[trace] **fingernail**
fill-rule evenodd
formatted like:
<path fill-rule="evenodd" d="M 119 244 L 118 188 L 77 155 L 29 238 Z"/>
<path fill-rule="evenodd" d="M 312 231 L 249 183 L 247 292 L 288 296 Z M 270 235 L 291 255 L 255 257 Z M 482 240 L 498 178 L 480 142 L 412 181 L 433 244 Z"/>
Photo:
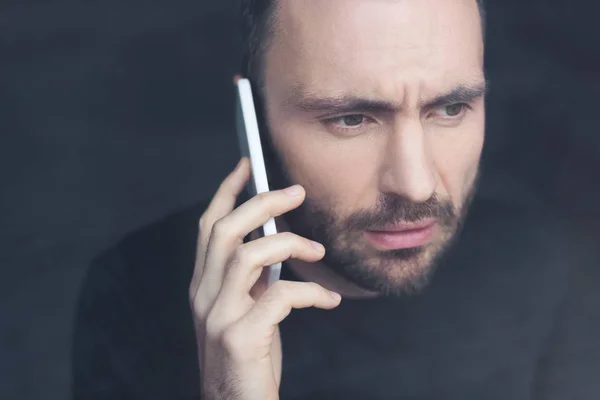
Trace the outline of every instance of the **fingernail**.
<path fill-rule="evenodd" d="M 320 251 L 324 251 L 325 250 L 323 245 L 322 244 L 315 241 L 311 241 L 311 244 L 313 248 Z"/>
<path fill-rule="evenodd" d="M 329 291 L 329 293 L 333 299 L 334 298 L 336 301 L 340 301 L 342 298 L 342 296 L 338 293 L 331 291 Z"/>
<path fill-rule="evenodd" d="M 285 189 L 284 192 L 286 195 L 293 196 L 297 196 L 301 194 L 302 194 L 302 190 L 301 186 L 297 185 L 295 185 Z"/>

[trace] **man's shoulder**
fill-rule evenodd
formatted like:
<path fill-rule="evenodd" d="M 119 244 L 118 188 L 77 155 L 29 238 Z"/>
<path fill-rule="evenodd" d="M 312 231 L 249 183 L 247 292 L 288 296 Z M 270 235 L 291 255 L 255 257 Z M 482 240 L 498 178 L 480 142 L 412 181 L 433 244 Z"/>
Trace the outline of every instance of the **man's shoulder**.
<path fill-rule="evenodd" d="M 158 220 L 129 233 L 117 242 L 103 251 L 92 260 L 82 282 L 77 308 L 76 321 L 87 318 L 87 315 L 112 312 L 111 309 L 119 308 L 124 304 L 130 304 L 136 307 L 150 307 L 155 300 L 175 297 L 181 303 L 185 304 L 187 290 L 193 271 L 198 231 L 198 221 L 209 202 L 202 201 L 176 211 Z"/>
<path fill-rule="evenodd" d="M 73 389 L 77 398 L 107 398 L 114 394 L 135 391 L 156 398 L 195 398 L 198 386 L 198 375 L 195 357 L 193 325 L 188 304 L 188 287 L 193 271 L 199 219 L 206 206 L 205 201 L 171 214 L 126 236 L 116 244 L 95 258 L 89 267 L 81 288 L 75 314 L 72 345 Z"/>
<path fill-rule="evenodd" d="M 160 256 L 161 251 L 166 253 L 170 250 L 180 250 L 182 246 L 189 247 L 190 243 L 195 250 L 195 244 L 198 231 L 198 222 L 208 203 L 207 201 L 201 201 L 190 206 L 180 209 L 146 225 L 141 228 L 129 233 L 125 236 L 114 246 L 108 250 L 107 254 L 113 251 L 118 251 L 127 256 L 136 256 L 142 254 L 152 254 L 152 256 Z"/>
<path fill-rule="evenodd" d="M 208 201 L 201 201 L 172 213 L 160 219 L 129 233 L 112 246 L 105 250 L 92 261 L 88 275 L 88 279 L 93 278 L 97 279 L 103 276 L 110 275 L 114 278 L 119 276 L 122 283 L 133 277 L 143 277 L 142 281 L 137 281 L 136 285 L 142 284 L 153 276 L 159 279 L 166 279 L 170 276 L 182 274 L 191 274 L 195 255 L 199 218 L 207 207 Z"/>

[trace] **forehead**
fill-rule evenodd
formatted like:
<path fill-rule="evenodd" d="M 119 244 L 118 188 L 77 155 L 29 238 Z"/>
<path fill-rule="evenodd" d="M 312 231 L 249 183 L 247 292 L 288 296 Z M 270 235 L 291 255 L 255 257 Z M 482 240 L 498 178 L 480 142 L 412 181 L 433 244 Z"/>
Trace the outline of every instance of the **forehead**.
<path fill-rule="evenodd" d="M 421 92 L 445 90 L 458 82 L 473 81 L 481 78 L 483 73 L 483 47 L 480 17 L 476 0 L 279 0 L 276 15 L 274 34 L 266 59 L 265 82 L 269 91 L 289 90 L 293 87 L 308 91 L 321 91 L 345 93 L 349 90 L 391 98 L 399 90 L 406 91 L 409 86 Z"/>

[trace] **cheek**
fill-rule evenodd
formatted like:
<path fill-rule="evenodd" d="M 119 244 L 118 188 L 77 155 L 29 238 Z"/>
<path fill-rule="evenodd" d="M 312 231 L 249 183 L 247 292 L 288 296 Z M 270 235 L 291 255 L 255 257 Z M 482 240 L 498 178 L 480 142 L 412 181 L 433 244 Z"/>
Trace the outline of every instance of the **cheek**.
<path fill-rule="evenodd" d="M 449 135 L 434 138 L 432 146 L 434 159 L 439 178 L 438 192 L 449 196 L 455 204 L 460 204 L 471 187 L 478 170 L 484 139 L 484 133 L 483 125 L 477 124 L 477 125 L 449 133 Z"/>
<path fill-rule="evenodd" d="M 343 214 L 372 203 L 377 197 L 376 179 L 374 179 L 376 164 L 373 160 L 377 153 L 376 149 L 356 138 L 348 140 L 337 140 L 309 128 L 299 128 L 287 127 L 287 129 L 280 129 L 273 139 L 276 150 L 283 155 L 284 161 L 293 182 L 303 185 L 312 199 L 329 205 Z"/>

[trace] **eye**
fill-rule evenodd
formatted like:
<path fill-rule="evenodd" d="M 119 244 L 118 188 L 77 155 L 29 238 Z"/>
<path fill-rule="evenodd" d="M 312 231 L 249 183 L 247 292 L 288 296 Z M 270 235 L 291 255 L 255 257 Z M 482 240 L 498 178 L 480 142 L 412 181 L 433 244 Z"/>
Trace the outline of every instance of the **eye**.
<path fill-rule="evenodd" d="M 337 126 L 343 128 L 352 128 L 357 127 L 363 124 L 367 119 L 365 115 L 361 114 L 353 114 L 349 115 L 341 116 L 328 119 L 326 122 Z"/>
<path fill-rule="evenodd" d="M 437 112 L 439 117 L 443 119 L 456 119 L 460 117 L 470 108 L 468 104 L 464 103 L 457 103 L 441 107 Z"/>
<path fill-rule="evenodd" d="M 445 107 L 445 110 L 448 115 L 452 117 L 460 115 L 464 108 L 464 104 L 455 104 L 453 105 L 452 105 Z"/>

